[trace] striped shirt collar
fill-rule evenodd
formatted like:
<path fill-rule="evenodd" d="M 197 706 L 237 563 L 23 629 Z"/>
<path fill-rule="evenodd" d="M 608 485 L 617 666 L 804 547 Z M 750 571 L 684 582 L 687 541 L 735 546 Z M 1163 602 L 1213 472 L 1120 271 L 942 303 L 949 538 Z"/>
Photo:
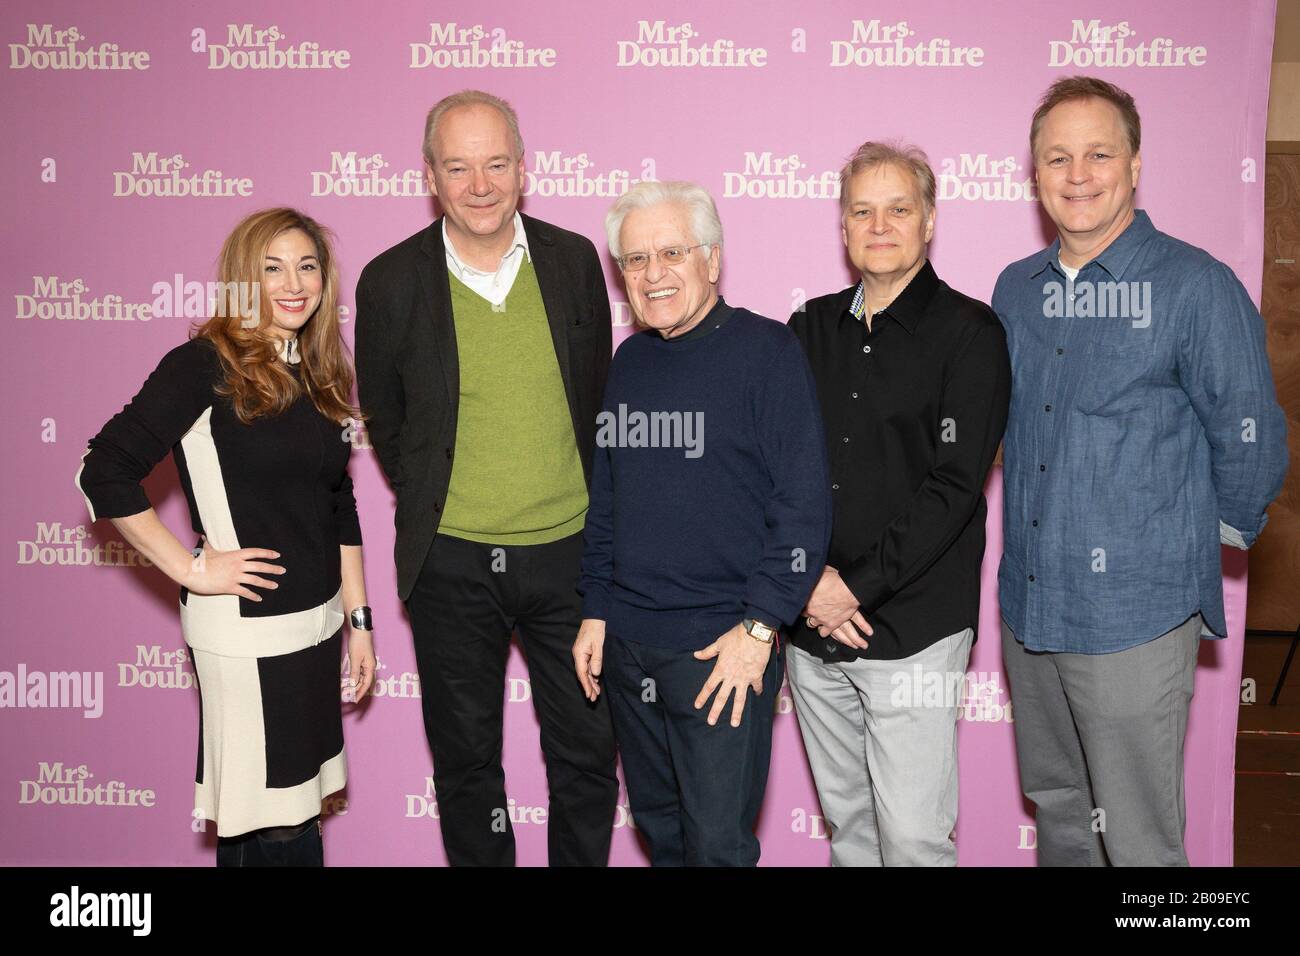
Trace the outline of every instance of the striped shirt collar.
<path fill-rule="evenodd" d="M 917 323 L 924 315 L 931 299 L 942 284 L 928 258 L 908 284 L 885 309 L 880 310 L 874 315 L 888 315 L 910 332 L 914 331 Z M 854 320 L 863 321 L 866 308 L 865 285 L 860 279 L 848 309 Z"/>
<path fill-rule="evenodd" d="M 851 315 L 856 319 L 860 321 L 863 319 L 865 311 L 865 289 L 863 281 L 860 280 L 854 293 L 849 309 Z"/>

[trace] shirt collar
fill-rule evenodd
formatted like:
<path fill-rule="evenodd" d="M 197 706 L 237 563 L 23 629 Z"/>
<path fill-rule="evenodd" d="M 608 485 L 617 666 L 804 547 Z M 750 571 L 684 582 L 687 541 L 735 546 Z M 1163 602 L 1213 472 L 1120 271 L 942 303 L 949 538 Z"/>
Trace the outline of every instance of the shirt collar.
<path fill-rule="evenodd" d="M 295 365 L 301 361 L 297 336 L 287 339 L 276 335 L 276 356 L 288 364 Z"/>
<path fill-rule="evenodd" d="M 914 331 L 917 323 L 924 314 L 932 297 L 939 287 L 940 281 L 928 257 L 921 268 L 904 289 L 882 312 L 895 320 L 910 333 Z M 848 311 L 855 320 L 863 321 L 866 306 L 865 285 L 861 280 L 854 292 Z"/>
<path fill-rule="evenodd" d="M 463 280 L 467 274 L 474 275 L 490 275 L 499 270 L 485 272 L 467 264 L 460 258 L 447 233 L 446 219 L 444 215 L 442 223 L 442 233 L 448 263 L 454 270 L 457 277 Z M 521 247 L 524 255 L 531 261 L 531 254 L 520 214 L 516 211 L 513 218 L 514 234 L 511 245 L 502 256 L 501 265 Z"/>
<path fill-rule="evenodd" d="M 1133 220 L 1118 237 L 1097 256 L 1093 260 L 1116 280 L 1120 280 L 1141 247 L 1156 231 L 1147 213 L 1141 209 L 1135 209 Z M 1054 242 L 1035 257 L 1035 267 L 1029 278 L 1034 278 L 1050 265 L 1059 271 L 1059 260 L 1060 240 L 1058 235 Z"/>

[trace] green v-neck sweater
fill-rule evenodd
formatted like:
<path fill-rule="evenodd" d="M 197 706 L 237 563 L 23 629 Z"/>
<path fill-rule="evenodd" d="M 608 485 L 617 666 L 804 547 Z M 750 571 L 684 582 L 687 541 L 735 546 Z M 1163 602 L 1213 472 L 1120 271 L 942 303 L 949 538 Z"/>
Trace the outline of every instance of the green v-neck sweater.
<path fill-rule="evenodd" d="M 555 541 L 582 530 L 589 501 L 567 400 L 534 267 L 526 256 L 505 302 L 498 309 L 449 273 L 460 377 L 459 405 L 452 473 L 439 531 L 455 537 L 492 544 L 530 545 Z"/>

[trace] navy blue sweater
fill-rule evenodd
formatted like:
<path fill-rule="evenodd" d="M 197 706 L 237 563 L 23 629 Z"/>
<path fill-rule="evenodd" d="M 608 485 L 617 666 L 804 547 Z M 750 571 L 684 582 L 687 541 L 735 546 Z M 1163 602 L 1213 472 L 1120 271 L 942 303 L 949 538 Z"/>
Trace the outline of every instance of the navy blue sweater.
<path fill-rule="evenodd" d="M 605 619 L 608 634 L 639 643 L 688 650 L 703 648 L 748 616 L 773 624 L 791 622 L 798 616 L 824 567 L 832 517 L 824 434 L 813 378 L 798 340 L 784 324 L 720 303 L 704 322 L 726 317 L 720 328 L 683 340 L 664 340 L 653 329 L 631 336 L 613 356 L 598 428 L 581 579 L 585 618 Z"/>

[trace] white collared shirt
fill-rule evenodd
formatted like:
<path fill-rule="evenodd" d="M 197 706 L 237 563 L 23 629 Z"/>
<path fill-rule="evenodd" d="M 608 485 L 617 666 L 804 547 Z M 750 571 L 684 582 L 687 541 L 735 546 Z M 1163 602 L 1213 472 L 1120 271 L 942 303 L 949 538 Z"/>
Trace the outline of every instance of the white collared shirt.
<path fill-rule="evenodd" d="M 465 263 L 459 258 L 447 233 L 445 216 L 442 227 L 447 266 L 450 272 L 473 291 L 495 306 L 501 305 L 509 294 L 525 256 L 531 261 L 531 254 L 520 214 L 516 211 L 514 215 L 514 235 L 512 245 L 503 256 L 495 272 L 484 272 Z"/>

